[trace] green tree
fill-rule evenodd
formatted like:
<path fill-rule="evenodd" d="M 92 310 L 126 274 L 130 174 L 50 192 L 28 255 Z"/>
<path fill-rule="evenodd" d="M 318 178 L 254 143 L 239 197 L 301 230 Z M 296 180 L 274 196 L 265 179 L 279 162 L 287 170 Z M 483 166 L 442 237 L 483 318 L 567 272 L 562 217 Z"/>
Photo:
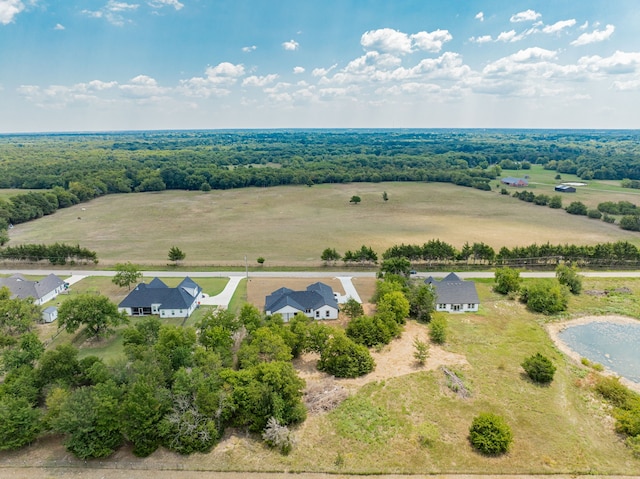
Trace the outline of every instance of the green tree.
<path fill-rule="evenodd" d="M 552 362 L 546 357 L 538 353 L 525 359 L 521 365 L 531 380 L 538 383 L 547 384 L 552 381 L 556 369 Z"/>
<path fill-rule="evenodd" d="M 549 201 L 548 206 L 553 209 L 561 209 L 562 207 L 562 200 L 561 196 L 557 195 L 555 195 L 551 197 Z"/>
<path fill-rule="evenodd" d="M 284 339 L 268 327 L 261 327 L 252 333 L 242 344 L 238 352 L 238 360 L 241 368 L 248 368 L 257 365 L 262 362 L 282 361 L 283 362 L 290 361 L 292 358 L 291 348 L 285 343 Z"/>
<path fill-rule="evenodd" d="M 90 338 L 99 338 L 109 336 L 115 332 L 115 327 L 124 324 L 128 323 L 128 319 L 124 312 L 119 312 L 116 304 L 110 301 L 108 297 L 101 295 L 96 296 L 91 294 L 86 293 L 68 299 L 61 305 L 58 311 L 58 315 L 59 327 L 64 327 L 67 332 L 72 333 L 76 331 L 79 327 L 84 325 Z"/>
<path fill-rule="evenodd" d="M 362 305 L 358 301 L 351 297 L 350 296 L 345 303 L 340 306 L 340 310 L 351 319 L 363 315 L 364 311 Z"/>
<path fill-rule="evenodd" d="M 367 347 L 388 344 L 394 336 L 397 329 L 397 325 L 391 315 L 386 315 L 364 316 L 364 315 L 352 319 L 347 326 L 346 331 L 347 336 L 354 341 Z M 385 320 L 389 317 L 389 321 Z"/>
<path fill-rule="evenodd" d="M 80 365 L 78 359 L 78 350 L 69 344 L 61 344 L 54 349 L 45 351 L 39 361 L 37 370 L 38 381 L 43 386 L 50 384 L 59 384 L 65 386 L 71 386 L 76 385 L 80 372 Z"/>
<path fill-rule="evenodd" d="M 579 215 L 586 216 L 588 211 L 586 205 L 585 205 L 581 202 L 577 201 L 573 201 L 566 209 L 567 213 L 575 215 Z"/>
<path fill-rule="evenodd" d="M 381 264 L 381 272 L 399 275 L 409 276 L 411 268 L 411 263 L 407 258 L 401 257 L 391 257 L 393 258 L 384 259 Z"/>
<path fill-rule="evenodd" d="M 521 280 L 519 271 L 515 269 L 504 267 L 505 268 L 500 268 L 495 271 L 495 285 L 493 289 L 500 294 L 508 294 L 512 292 L 517 292 L 520 288 L 520 284 Z"/>
<path fill-rule="evenodd" d="M 431 341 L 437 344 L 442 344 L 446 342 L 447 334 L 447 318 L 441 314 L 434 317 L 429 324 L 429 334 Z"/>
<path fill-rule="evenodd" d="M 482 413 L 475 417 L 470 428 L 469 437 L 471 443 L 473 447 L 482 453 L 488 455 L 498 455 L 507 452 L 512 442 L 513 436 L 510 428 L 503 418 L 491 413 Z"/>
<path fill-rule="evenodd" d="M 172 246 L 169 251 L 168 255 L 168 259 L 174 263 L 175 264 L 185 259 L 186 255 L 181 249 L 176 246 Z"/>
<path fill-rule="evenodd" d="M 0 450 L 8 450 L 17 449 L 34 441 L 40 432 L 41 426 L 41 415 L 39 410 L 33 408 L 27 399 L 10 395 L 0 396 Z"/>
<path fill-rule="evenodd" d="M 559 264 L 556 268 L 556 277 L 559 283 L 568 287 L 572 294 L 577 295 L 581 293 L 582 287 L 582 280 L 578 272 L 577 268 L 573 265 Z"/>
<path fill-rule="evenodd" d="M 368 350 L 365 346 L 356 343 L 340 331 L 334 330 L 333 336 L 327 342 L 321 353 L 317 366 L 319 370 L 323 371 L 338 377 L 357 377 L 371 372 L 375 368 L 375 363 Z"/>
<path fill-rule="evenodd" d="M 409 302 L 404 294 L 400 291 L 387 293 L 381 297 L 377 304 L 377 311 L 380 313 L 388 312 L 392 314 L 398 324 L 404 324 L 409 314 L 410 308 Z"/>
<path fill-rule="evenodd" d="M 408 297 L 410 305 L 410 309 L 409 313 L 411 317 L 422 322 L 429 322 L 431 319 L 431 315 L 435 309 L 435 292 L 431 286 L 424 284 L 417 285 L 419 286 L 414 285 L 409 289 Z"/>
<path fill-rule="evenodd" d="M 118 286 L 122 287 L 126 287 L 130 290 L 131 285 L 137 282 L 141 279 L 143 275 L 138 266 L 129 262 L 125 263 L 117 263 L 115 266 L 116 273 L 111 281 Z"/>
<path fill-rule="evenodd" d="M 361 202 L 361 197 L 356 195 L 353 195 L 350 200 L 350 203 L 357 205 L 358 204 Z"/>
<path fill-rule="evenodd" d="M 265 258 L 261 256 L 257 258 L 257 263 L 262 266 L 265 262 Z"/>
<path fill-rule="evenodd" d="M 71 393 L 61 405 L 58 415 L 52 419 L 51 424 L 53 431 L 66 434 L 65 447 L 79 459 L 100 458 L 108 457 L 123 443 L 123 437 L 120 431 L 119 410 L 119 404 L 122 397 L 122 390 L 112 381 L 94 386 L 80 388 Z"/>
<path fill-rule="evenodd" d="M 540 280 L 528 285 L 521 290 L 521 301 L 524 302 L 531 311 L 547 314 L 552 314 L 567 310 L 569 292 L 568 288 L 556 281 Z"/>
<path fill-rule="evenodd" d="M 327 248 L 322 252 L 321 256 L 321 260 L 325 263 L 325 265 L 329 263 L 330 262 L 334 264 L 341 259 L 341 255 L 337 252 L 335 248 Z"/>
<path fill-rule="evenodd" d="M 386 191 L 385 190 L 382 194 L 382 198 L 384 202 L 387 202 L 389 199 L 388 195 Z"/>
<path fill-rule="evenodd" d="M 413 342 L 414 350 L 414 357 L 420 365 L 424 365 L 429 355 L 429 344 L 426 342 L 421 340 L 417 337 L 415 337 Z"/>

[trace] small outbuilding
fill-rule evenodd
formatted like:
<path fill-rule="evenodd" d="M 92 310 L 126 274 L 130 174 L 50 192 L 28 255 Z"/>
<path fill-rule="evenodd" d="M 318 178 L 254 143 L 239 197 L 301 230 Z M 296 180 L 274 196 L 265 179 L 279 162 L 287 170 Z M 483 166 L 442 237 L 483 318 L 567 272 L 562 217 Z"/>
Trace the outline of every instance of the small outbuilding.
<path fill-rule="evenodd" d="M 524 187 L 528 186 L 528 181 L 524 178 L 506 177 L 502 179 L 501 178 L 501 183 L 509 186 L 518 187 Z"/>
<path fill-rule="evenodd" d="M 436 302 L 436 311 L 449 312 L 477 312 L 479 307 L 479 299 L 474 282 L 470 281 L 464 281 L 452 272 L 440 281 L 435 280 L 433 277 L 426 278 L 425 283 L 432 286 L 435 290 Z"/>
<path fill-rule="evenodd" d="M 58 311 L 57 307 L 52 306 L 48 306 L 50 307 L 45 308 L 42 313 L 42 319 L 44 323 L 51 323 L 57 319 L 58 315 Z"/>
<path fill-rule="evenodd" d="M 569 193 L 575 193 L 577 189 L 573 186 L 561 184 L 562 185 L 558 185 L 554 188 L 556 192 Z"/>

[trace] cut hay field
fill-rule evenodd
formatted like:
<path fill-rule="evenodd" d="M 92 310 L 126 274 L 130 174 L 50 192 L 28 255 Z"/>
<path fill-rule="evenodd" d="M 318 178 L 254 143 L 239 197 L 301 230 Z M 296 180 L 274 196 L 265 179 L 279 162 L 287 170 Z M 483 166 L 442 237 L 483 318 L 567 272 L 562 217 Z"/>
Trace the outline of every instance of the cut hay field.
<path fill-rule="evenodd" d="M 496 248 L 549 242 L 587 244 L 624 240 L 640 245 L 640 234 L 623 231 L 614 225 L 523 202 L 509 196 L 441 183 L 363 183 L 257 188 L 204 192 L 173 191 L 112 195 L 59 211 L 50 216 L 17 226 L 10 231 L 11 244 L 62 241 L 81 245 L 96 251 L 102 264 L 129 261 L 145 264 L 166 264 L 168 249 L 175 244 L 186 253 L 186 265 L 243 265 L 245 254 L 251 267 L 259 256 L 266 258 L 265 266 L 316 266 L 320 264 L 320 254 L 327 247 L 336 248 L 340 254 L 367 244 L 380 254 L 393 244 L 419 244 L 438 238 L 459 248 L 466 242 L 483 242 Z M 565 206 L 576 199 L 592 204 L 607 200 L 634 199 L 618 188 L 608 191 L 594 185 L 563 198 Z M 531 191 L 553 195 L 553 186 L 539 183 Z M 359 205 L 348 204 L 352 195 L 359 195 L 363 201 Z M 390 201 L 384 202 L 381 195 L 386 190 Z"/>

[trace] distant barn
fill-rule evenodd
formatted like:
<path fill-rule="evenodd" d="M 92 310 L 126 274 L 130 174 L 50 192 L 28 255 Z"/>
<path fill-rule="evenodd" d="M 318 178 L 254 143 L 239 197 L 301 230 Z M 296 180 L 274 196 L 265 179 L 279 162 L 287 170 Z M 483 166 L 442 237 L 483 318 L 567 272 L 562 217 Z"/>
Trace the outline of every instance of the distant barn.
<path fill-rule="evenodd" d="M 576 192 L 576 188 L 572 186 L 562 184 L 554 187 L 555 191 L 565 193 L 574 193 Z"/>
<path fill-rule="evenodd" d="M 506 177 L 501 180 L 501 183 L 509 186 L 520 187 L 524 187 L 528 186 L 528 182 L 526 179 L 522 178 L 508 177 Z"/>

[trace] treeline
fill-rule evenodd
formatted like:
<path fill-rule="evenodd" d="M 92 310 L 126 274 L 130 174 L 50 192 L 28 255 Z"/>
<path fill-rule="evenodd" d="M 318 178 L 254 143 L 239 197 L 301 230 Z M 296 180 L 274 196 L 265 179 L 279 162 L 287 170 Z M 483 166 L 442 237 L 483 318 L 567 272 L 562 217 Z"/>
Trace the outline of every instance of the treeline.
<path fill-rule="evenodd" d="M 68 263 L 85 263 L 90 262 L 96 264 L 98 263 L 97 253 L 86 248 L 83 248 L 78 245 L 70 245 L 57 242 L 49 245 L 41 244 L 26 244 L 7 247 L 0 249 L 0 260 L 33 262 L 37 262 L 47 260 L 54 265 L 64 265 Z"/>
<path fill-rule="evenodd" d="M 601 243 L 594 245 L 552 245 L 548 243 L 540 245 L 534 244 L 528 246 L 511 248 L 503 247 L 496 253 L 493 248 L 483 243 L 466 244 L 459 250 L 445 242 L 435 239 L 421 245 L 395 245 L 386 250 L 381 257 L 386 260 L 393 258 L 405 258 L 414 263 L 427 263 L 429 267 L 441 267 L 462 266 L 470 263 L 491 266 L 506 266 L 530 268 L 542 267 L 550 268 L 565 262 L 574 263 L 581 266 L 625 266 L 632 267 L 640 265 L 640 250 L 631 243 L 624 241 Z"/>

